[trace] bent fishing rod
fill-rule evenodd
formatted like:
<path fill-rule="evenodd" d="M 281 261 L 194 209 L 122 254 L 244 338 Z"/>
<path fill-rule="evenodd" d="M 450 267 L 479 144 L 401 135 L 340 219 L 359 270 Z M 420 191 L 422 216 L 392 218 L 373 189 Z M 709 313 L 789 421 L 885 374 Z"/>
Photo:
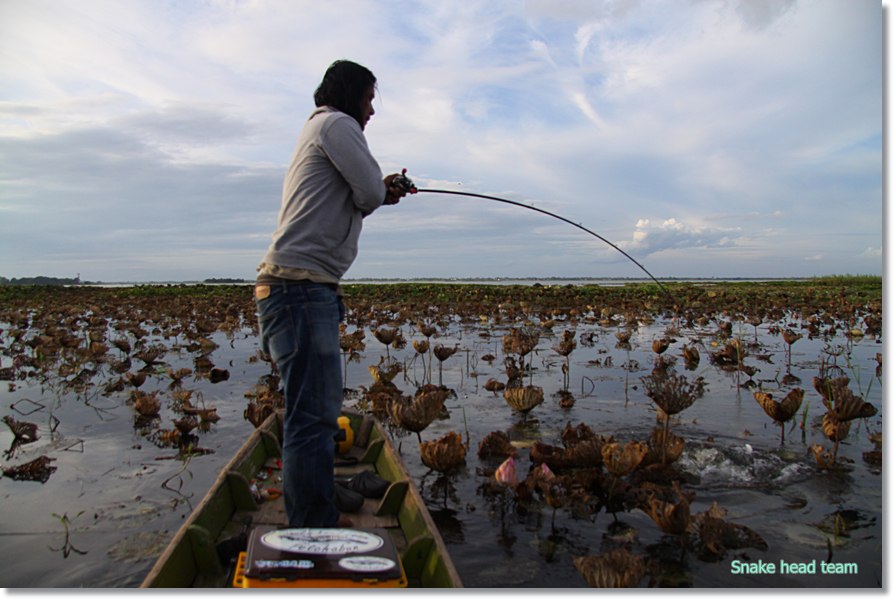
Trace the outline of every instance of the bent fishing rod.
<path fill-rule="evenodd" d="M 573 226 L 600 240 L 619 252 L 642 270 L 653 282 L 657 284 L 664 294 L 674 303 L 675 299 L 657 278 L 650 273 L 642 264 L 621 248 L 609 240 L 581 224 L 550 211 L 531 205 L 508 199 L 490 195 L 452 190 L 428 188 L 418 188 L 406 174 L 406 169 L 403 169 L 402 173 L 393 179 L 392 184 L 411 194 L 418 193 L 425 193 L 455 195 L 488 200 L 516 206 L 537 212 L 551 217 Z"/>

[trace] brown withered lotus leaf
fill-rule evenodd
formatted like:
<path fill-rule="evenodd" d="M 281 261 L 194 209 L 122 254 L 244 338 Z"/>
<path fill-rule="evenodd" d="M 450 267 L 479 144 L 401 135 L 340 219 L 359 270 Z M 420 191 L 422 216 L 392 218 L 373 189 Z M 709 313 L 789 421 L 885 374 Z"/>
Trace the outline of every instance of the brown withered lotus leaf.
<path fill-rule="evenodd" d="M 212 383 L 219 383 L 228 380 L 230 376 L 229 370 L 214 367 L 210 370 L 209 375 L 209 381 Z"/>
<path fill-rule="evenodd" d="M 164 346 L 156 345 L 147 348 L 139 352 L 134 353 L 133 357 L 143 361 L 147 366 L 151 366 L 159 362 L 159 358 L 165 354 L 167 350 Z"/>
<path fill-rule="evenodd" d="M 424 441 L 420 443 L 420 453 L 423 464 L 433 470 L 441 472 L 447 472 L 456 468 L 465 462 L 466 449 L 462 442 L 462 438 L 457 432 L 451 431 L 438 440 L 428 442 Z"/>
<path fill-rule="evenodd" d="M 557 345 L 552 348 L 559 356 L 568 357 L 576 348 L 577 344 L 574 338 L 575 334 L 574 330 L 565 330 L 563 333 L 563 338 Z"/>
<path fill-rule="evenodd" d="M 507 388 L 503 390 L 504 398 L 508 405 L 515 410 L 522 413 L 527 413 L 535 407 L 543 402 L 544 398 L 542 387 L 530 385 L 528 386 Z"/>
<path fill-rule="evenodd" d="M 819 468 L 823 470 L 833 469 L 835 462 L 832 453 L 819 444 L 813 444 L 810 448 L 810 450 L 817 462 Z"/>
<path fill-rule="evenodd" d="M 882 467 L 882 449 L 875 449 L 873 450 L 865 451 L 862 455 L 864 461 L 868 464 L 877 467 Z"/>
<path fill-rule="evenodd" d="M 723 348 L 715 352 L 711 353 L 711 362 L 717 366 L 722 367 L 736 367 L 741 363 L 745 356 L 745 352 L 738 340 L 734 340 L 725 344 Z"/>
<path fill-rule="evenodd" d="M 374 337 L 380 342 L 387 346 L 393 343 L 397 336 L 398 330 L 395 328 L 387 328 L 383 327 L 375 330 L 373 332 Z"/>
<path fill-rule="evenodd" d="M 443 362 L 449 358 L 458 351 L 459 347 L 457 346 L 452 347 L 448 347 L 441 345 L 435 345 L 433 352 L 435 356 L 439 361 Z"/>
<path fill-rule="evenodd" d="M 479 444 L 478 451 L 478 456 L 483 459 L 490 458 L 498 458 L 505 459 L 509 457 L 516 457 L 518 453 L 516 448 L 512 445 L 508 434 L 502 431 L 495 431 L 487 434 Z"/>
<path fill-rule="evenodd" d="M 520 356 L 525 356 L 535 349 L 539 340 L 539 334 L 535 331 L 524 328 L 519 328 L 512 330 L 503 336 L 502 341 L 502 347 L 505 354 L 516 354 Z"/>
<path fill-rule="evenodd" d="M 135 388 L 141 387 L 145 381 L 148 373 L 144 371 L 140 371 L 135 373 L 130 372 L 126 372 L 124 376 L 128 383 Z"/>
<path fill-rule="evenodd" d="M 365 332 L 363 329 L 358 329 L 351 333 L 341 333 L 339 339 L 340 349 L 346 353 L 358 353 L 365 350 L 365 342 L 364 344 Z"/>
<path fill-rule="evenodd" d="M 822 424 L 823 433 L 829 441 L 838 442 L 844 440 L 849 433 L 850 427 L 850 421 L 840 421 L 836 419 L 832 413 L 827 413 L 823 415 Z"/>
<path fill-rule="evenodd" d="M 674 535 L 681 535 L 686 532 L 690 522 L 690 494 L 684 493 L 680 490 L 678 482 L 674 482 L 674 487 L 677 497 L 677 502 L 668 502 L 653 495 L 648 500 L 646 514 L 666 533 Z"/>
<path fill-rule="evenodd" d="M 420 333 L 427 338 L 431 337 L 437 333 L 437 329 L 434 325 L 429 323 L 420 322 L 417 323 L 417 328 Z"/>
<path fill-rule="evenodd" d="M 489 378 L 483 387 L 487 390 L 495 394 L 505 389 L 505 383 L 501 382 L 494 378 Z"/>
<path fill-rule="evenodd" d="M 387 365 L 380 363 L 380 365 L 372 365 L 368 366 L 368 370 L 372 376 L 375 383 L 383 382 L 386 383 L 390 383 L 397 374 L 401 372 L 402 368 L 401 364 L 395 362 Z"/>
<path fill-rule="evenodd" d="M 565 447 L 570 447 L 581 442 L 597 439 L 602 439 L 591 428 L 584 423 L 580 423 L 573 427 L 569 421 L 561 433 L 561 438 Z"/>
<path fill-rule="evenodd" d="M 642 461 L 648 452 L 648 445 L 634 440 L 632 440 L 623 445 L 616 442 L 604 444 L 601 449 L 601 454 L 603 463 L 608 471 L 613 475 L 617 477 L 622 477 L 631 473 Z"/>
<path fill-rule="evenodd" d="M 619 343 L 624 344 L 629 343 L 632 333 L 632 332 L 628 330 L 626 331 L 619 331 L 615 332 L 615 336 Z"/>
<path fill-rule="evenodd" d="M 698 367 L 700 360 L 700 354 L 698 350 L 695 346 L 683 346 L 682 352 L 686 368 L 690 370 L 693 370 Z"/>
<path fill-rule="evenodd" d="M 636 587 L 646 572 L 645 562 L 642 556 L 633 555 L 625 548 L 620 548 L 595 556 L 581 556 L 573 557 L 573 565 L 591 588 L 621 588 Z"/>
<path fill-rule="evenodd" d="M 754 398 L 762 408 L 766 414 L 778 424 L 782 424 L 792 419 L 801 405 L 804 395 L 804 390 L 799 388 L 795 388 L 788 393 L 782 401 L 773 400 L 772 394 L 764 392 L 753 392 Z"/>
<path fill-rule="evenodd" d="M 566 448 L 562 448 L 539 441 L 532 446 L 530 452 L 530 459 L 536 465 L 545 464 L 552 470 L 561 470 L 575 468 L 597 467 L 602 461 L 601 449 L 604 442 L 600 439 L 594 439 L 582 441 Z"/>
<path fill-rule="evenodd" d="M 420 432 L 429 426 L 440 414 L 446 399 L 450 392 L 445 388 L 439 388 L 435 386 L 425 386 L 418 390 L 412 399 L 407 396 L 401 395 L 392 400 L 388 408 L 389 415 L 394 423 L 402 428 L 416 433 L 419 438 Z"/>
<path fill-rule="evenodd" d="M 877 409 L 872 405 L 853 393 L 849 388 L 845 388 L 835 399 L 834 407 L 830 408 L 828 413 L 836 420 L 841 422 L 845 422 L 860 418 L 868 418 L 877 414 Z"/>
<path fill-rule="evenodd" d="M 790 329 L 783 330 L 783 338 L 786 344 L 790 346 L 792 345 L 803 337 L 802 335 L 795 332 Z"/>
<path fill-rule="evenodd" d="M 568 409 L 573 407 L 576 401 L 575 397 L 573 393 L 567 390 L 558 390 L 554 395 L 558 402 L 559 407 L 564 409 Z"/>
<path fill-rule="evenodd" d="M 119 338 L 111 340 L 111 341 L 114 346 L 119 350 L 125 354 L 129 354 L 131 351 L 131 345 L 129 341 L 125 338 Z"/>
<path fill-rule="evenodd" d="M 172 379 L 172 384 L 180 384 L 184 378 L 192 374 L 192 370 L 188 368 L 181 368 L 176 370 L 168 368 L 167 372 L 168 376 Z"/>
<path fill-rule="evenodd" d="M 143 417 L 153 417 L 159 414 L 161 404 L 157 397 L 159 392 L 157 390 L 150 393 L 143 392 L 139 390 L 133 390 L 131 394 L 131 398 L 135 410 Z"/>
<path fill-rule="evenodd" d="M 423 354 L 427 353 L 430 347 L 430 342 L 426 339 L 427 340 L 413 340 L 412 344 L 415 350 L 419 354 Z"/>
<path fill-rule="evenodd" d="M 35 459 L 24 464 L 12 467 L 5 467 L 2 469 L 3 475 L 17 481 L 38 481 L 44 484 L 57 468 L 50 463 L 57 459 L 42 455 Z"/>
<path fill-rule="evenodd" d="M 273 405 L 259 403 L 251 400 L 246 407 L 243 414 L 244 418 L 254 425 L 257 429 L 274 411 Z"/>
<path fill-rule="evenodd" d="M 837 398 L 849 387 L 850 379 L 846 376 L 836 378 L 822 377 L 813 376 L 813 383 L 814 388 L 821 396 L 823 402 L 827 409 L 832 409 Z"/>
<path fill-rule="evenodd" d="M 666 452 L 665 460 L 669 463 L 676 461 L 682 454 L 685 447 L 685 439 L 669 431 L 665 432 L 663 428 L 659 427 L 654 427 L 648 441 L 649 451 L 643 461 L 642 465 L 660 463 L 662 459 L 662 451 Z"/>
<path fill-rule="evenodd" d="M 22 421 L 16 421 L 11 415 L 5 415 L 3 420 L 13 433 L 14 439 L 19 445 L 30 443 L 39 439 L 37 432 L 37 425 L 33 423 Z"/>
<path fill-rule="evenodd" d="M 665 338 L 656 339 L 652 341 L 652 351 L 659 355 L 665 352 L 668 348 L 670 344 L 670 339 L 665 337 Z"/>
<path fill-rule="evenodd" d="M 174 425 L 177 431 L 184 435 L 188 434 L 197 427 L 198 423 L 197 419 L 192 415 L 173 421 Z"/>
<path fill-rule="evenodd" d="M 733 550 L 745 548 L 753 548 L 761 550 L 767 550 L 768 546 L 765 540 L 753 530 L 743 525 L 728 522 L 718 517 L 709 514 L 693 517 L 693 521 L 697 523 L 699 539 L 707 552 L 715 557 L 722 557 L 729 550 Z"/>

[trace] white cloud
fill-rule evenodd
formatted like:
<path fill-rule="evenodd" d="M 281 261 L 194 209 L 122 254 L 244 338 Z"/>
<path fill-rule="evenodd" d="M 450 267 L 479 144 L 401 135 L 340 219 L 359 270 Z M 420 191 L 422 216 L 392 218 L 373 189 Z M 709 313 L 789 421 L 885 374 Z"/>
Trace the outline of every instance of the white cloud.
<path fill-rule="evenodd" d="M 197 278 L 218 258 L 240 276 L 250 277 L 273 228 L 283 172 L 323 71 L 332 59 L 348 57 L 368 65 L 380 79 L 376 115 L 366 131 L 370 145 L 386 172 L 408 167 L 418 184 L 500 195 L 547 208 L 604 235 L 668 275 L 758 275 L 762 267 L 794 275 L 805 274 L 805 257 L 825 256 L 808 267 L 850 272 L 880 271 L 882 240 L 881 8 L 869 2 L 766 0 L 507 2 L 426 3 L 218 2 L 160 4 L 135 0 L 64 3 L 36 1 L 0 4 L 0 215 L 0 276 L 33 276 L 56 260 L 90 265 L 89 279 L 110 279 L 128 259 L 153 280 L 180 269 L 184 253 L 203 257 Z M 379 269 L 393 276 L 441 275 L 562 274 L 631 274 L 620 255 L 596 240 L 532 213 L 480 201 L 418 197 L 370 218 L 352 276 Z M 440 247 L 419 267 L 392 250 L 397 247 Z M 131 239 L 104 271 L 98 240 L 118 240 Z"/>

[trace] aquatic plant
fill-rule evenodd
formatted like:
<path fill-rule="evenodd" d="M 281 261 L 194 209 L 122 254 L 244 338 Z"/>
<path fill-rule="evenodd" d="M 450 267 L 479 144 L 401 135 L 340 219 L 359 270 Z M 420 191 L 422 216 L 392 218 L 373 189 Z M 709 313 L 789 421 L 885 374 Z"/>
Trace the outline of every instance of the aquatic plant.
<path fill-rule="evenodd" d="M 849 385 L 850 381 L 848 377 L 844 376 L 839 378 L 814 377 L 813 381 L 814 389 L 821 394 L 823 404 L 828 409 L 823 418 L 823 431 L 827 438 L 834 442 L 834 448 L 832 454 L 832 464 L 836 463 L 840 441 L 846 438 L 850 428 L 850 421 L 860 418 L 868 418 L 877 414 L 877 409 L 850 390 Z"/>
<path fill-rule="evenodd" d="M 434 356 L 439 360 L 439 385 L 443 385 L 443 378 L 442 374 L 443 370 L 443 363 L 457 352 L 459 348 L 458 346 L 449 347 L 441 345 L 436 345 L 434 348 Z"/>
<path fill-rule="evenodd" d="M 795 388 L 788 393 L 782 401 L 778 401 L 773 398 L 772 394 L 761 391 L 752 393 L 754 398 L 764 411 L 781 429 L 781 443 L 784 444 L 785 436 L 785 423 L 794 417 L 801 405 L 804 397 L 804 390 L 799 388 Z"/>
<path fill-rule="evenodd" d="M 401 395 L 393 399 L 388 407 L 388 413 L 392 420 L 397 426 L 417 434 L 418 441 L 422 443 L 421 432 L 431 424 L 441 413 L 446 399 L 450 392 L 448 389 L 429 385 L 425 385 L 417 390 L 413 398 Z"/>
<path fill-rule="evenodd" d="M 523 414 L 525 418 L 532 409 L 543 402 L 544 398 L 543 388 L 536 386 L 530 385 L 522 387 L 508 387 L 504 389 L 503 393 L 506 403 L 515 410 Z"/>
<path fill-rule="evenodd" d="M 420 456 L 423 464 L 433 470 L 441 472 L 450 472 L 465 462 L 466 448 L 459 433 L 452 431 L 437 440 L 428 442 L 424 441 L 420 442 Z"/>
<path fill-rule="evenodd" d="M 641 556 L 635 555 L 625 548 L 619 548 L 598 555 L 584 556 L 576 556 L 571 559 L 575 567 L 590 587 L 597 588 L 625 588 L 637 586 L 640 581 L 646 573 L 645 559 Z"/>
<path fill-rule="evenodd" d="M 556 353 L 563 357 L 565 361 L 562 367 L 563 377 L 563 390 L 567 391 L 569 385 L 570 375 L 570 356 L 577 346 L 575 339 L 575 330 L 564 330 L 562 339 L 557 345 L 552 348 Z"/>
<path fill-rule="evenodd" d="M 693 382 L 689 382 L 685 376 L 659 369 L 655 369 L 650 376 L 642 377 L 645 388 L 645 394 L 664 412 L 664 437 L 665 445 L 662 450 L 662 463 L 666 464 L 667 452 L 666 442 L 668 438 L 669 425 L 670 417 L 686 409 L 704 394 L 704 379 L 700 377 L 696 378 Z"/>

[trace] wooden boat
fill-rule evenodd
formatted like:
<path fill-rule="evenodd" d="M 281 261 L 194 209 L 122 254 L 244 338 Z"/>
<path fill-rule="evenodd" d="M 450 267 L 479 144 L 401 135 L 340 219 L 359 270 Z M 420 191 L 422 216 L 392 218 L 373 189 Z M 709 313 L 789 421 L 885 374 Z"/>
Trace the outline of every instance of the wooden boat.
<path fill-rule="evenodd" d="M 253 482 L 259 472 L 275 469 L 281 450 L 283 414 L 277 411 L 260 425 L 222 471 L 206 495 L 176 534 L 142 583 L 140 587 L 227 587 L 239 584 L 244 552 L 235 564 L 225 564 L 219 555 L 218 548 L 245 543 L 253 528 L 260 531 L 287 527 L 283 498 L 259 499 L 257 487 Z M 398 556 L 403 570 L 402 585 L 425 588 L 462 587 L 461 581 L 423 499 L 409 477 L 405 465 L 379 423 L 371 416 L 347 412 L 354 435 L 353 447 L 336 461 L 336 478 L 348 478 L 367 469 L 391 483 L 381 500 L 365 499 L 361 510 L 348 515 L 357 530 L 385 532 Z M 310 581 L 310 587 L 330 587 L 326 582 Z M 262 587 L 271 587 L 276 584 L 268 582 Z M 339 582 L 333 582 L 331 587 L 340 586 Z"/>

